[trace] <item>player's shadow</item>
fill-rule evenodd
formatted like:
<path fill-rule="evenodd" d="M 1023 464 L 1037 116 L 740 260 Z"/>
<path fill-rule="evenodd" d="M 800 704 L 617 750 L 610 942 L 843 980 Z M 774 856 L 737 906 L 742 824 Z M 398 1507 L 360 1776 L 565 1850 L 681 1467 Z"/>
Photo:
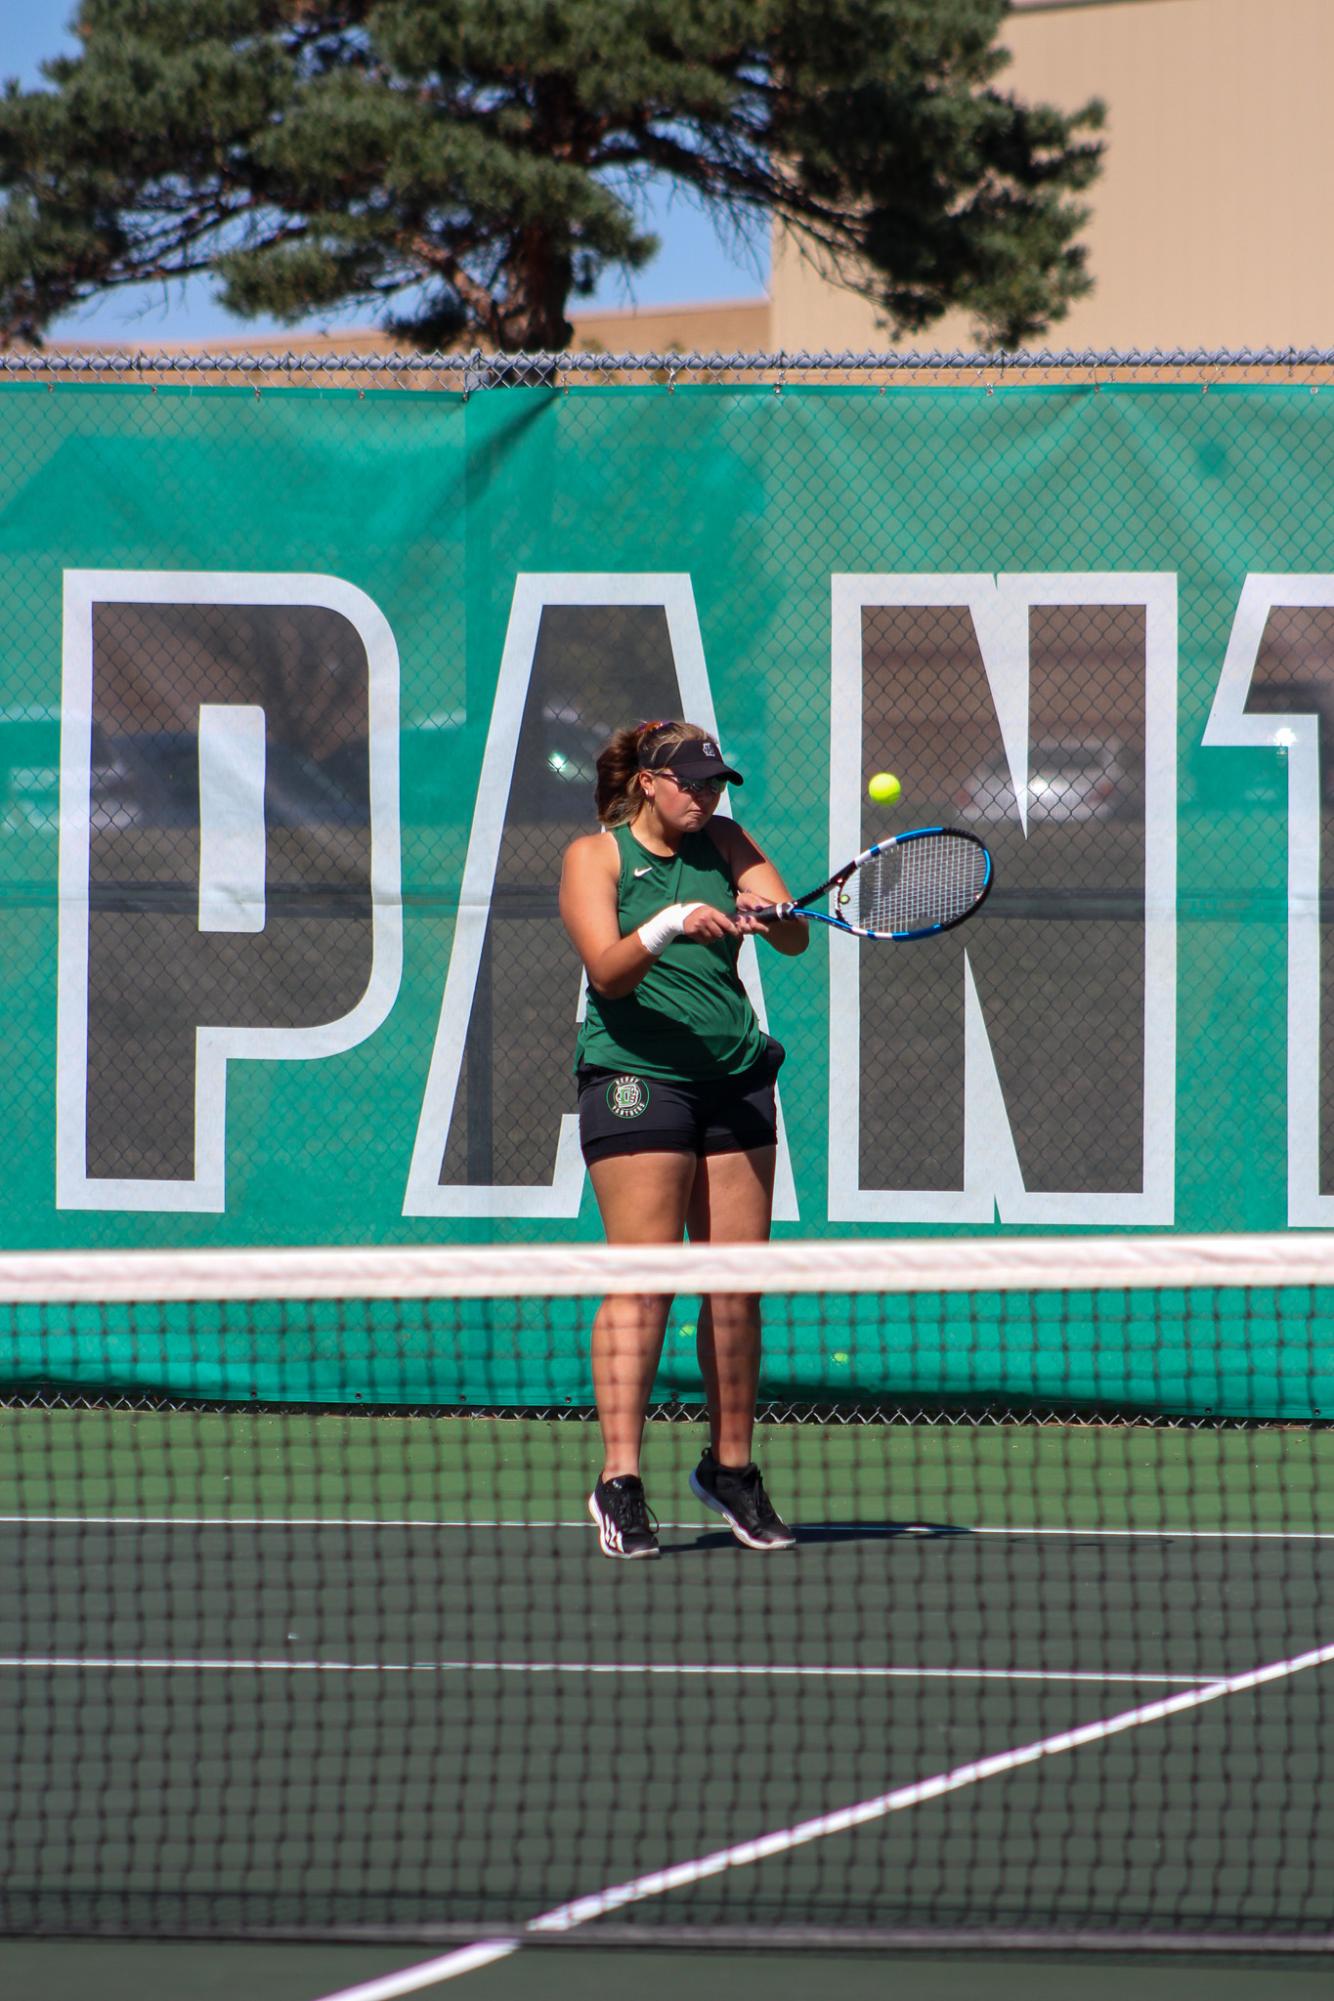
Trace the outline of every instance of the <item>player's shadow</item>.
<path fill-rule="evenodd" d="M 903 1539 L 930 1540 L 968 1536 L 974 1532 L 969 1528 L 952 1524 L 934 1523 L 829 1521 L 820 1523 L 804 1523 L 793 1528 L 797 1546 L 858 1542 L 884 1542 Z M 664 1541 L 661 1554 L 681 1555 L 723 1548 L 741 1548 L 728 1529 L 707 1529 L 688 1542 Z"/>

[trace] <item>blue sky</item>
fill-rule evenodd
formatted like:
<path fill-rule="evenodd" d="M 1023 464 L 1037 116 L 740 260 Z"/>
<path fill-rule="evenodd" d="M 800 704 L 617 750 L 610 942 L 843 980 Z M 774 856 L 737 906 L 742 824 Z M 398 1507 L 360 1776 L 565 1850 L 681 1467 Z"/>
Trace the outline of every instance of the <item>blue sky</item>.
<path fill-rule="evenodd" d="M 645 221 L 663 241 L 658 258 L 630 282 L 610 274 L 592 300 L 581 304 L 581 311 L 637 304 L 644 307 L 760 296 L 767 282 L 767 242 L 759 238 L 749 254 L 720 240 L 709 218 L 664 180 L 656 180 L 644 189 Z M 305 321 L 300 328 L 278 329 L 269 323 L 238 320 L 218 306 L 206 277 L 170 287 L 139 287 L 108 295 L 49 328 L 49 338 L 123 342 L 219 339 L 229 335 L 251 339 L 273 333 L 318 329 L 328 318 Z M 16 76 L 26 88 L 42 83 L 38 65 L 44 58 L 76 49 L 67 27 L 77 0 L 0 0 L 0 78 Z M 339 326 L 358 323 L 340 318 Z"/>

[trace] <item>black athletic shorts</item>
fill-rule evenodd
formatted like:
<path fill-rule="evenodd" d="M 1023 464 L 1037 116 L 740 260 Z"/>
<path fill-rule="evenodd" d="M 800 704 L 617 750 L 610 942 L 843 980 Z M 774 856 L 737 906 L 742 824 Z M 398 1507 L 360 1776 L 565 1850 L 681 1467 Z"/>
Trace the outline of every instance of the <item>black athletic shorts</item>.
<path fill-rule="evenodd" d="M 706 1082 L 677 1082 L 582 1065 L 577 1072 L 581 1148 L 587 1164 L 610 1156 L 655 1151 L 680 1151 L 700 1156 L 758 1149 L 776 1145 L 775 1079 L 787 1052 L 773 1037 L 766 1037 L 766 1045 L 755 1065 L 734 1077 Z"/>

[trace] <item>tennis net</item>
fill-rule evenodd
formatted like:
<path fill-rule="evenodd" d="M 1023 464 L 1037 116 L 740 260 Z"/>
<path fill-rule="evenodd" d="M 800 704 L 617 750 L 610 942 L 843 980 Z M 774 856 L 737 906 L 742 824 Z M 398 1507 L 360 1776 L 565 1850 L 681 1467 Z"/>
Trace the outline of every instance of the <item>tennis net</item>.
<path fill-rule="evenodd" d="M 1096 1944 L 1334 1950 L 1326 1887 L 1334 1870 L 1334 1348 L 1334 1241 L 1315 1237 L 882 1241 L 708 1248 L 94 1254 L 0 1257 L 0 1712 L 7 1757 L 0 1813 L 0 1927 L 9 1933 L 813 1943 Z M 656 1563 L 604 1561 L 586 1507 L 600 1461 L 584 1356 L 593 1303 L 603 1293 L 673 1297 L 644 1479 L 663 1542 Z M 763 1556 L 740 1548 L 688 1485 L 705 1436 L 695 1355 L 701 1299 L 722 1292 L 761 1296 L 766 1347 L 755 1455 L 797 1546 Z"/>

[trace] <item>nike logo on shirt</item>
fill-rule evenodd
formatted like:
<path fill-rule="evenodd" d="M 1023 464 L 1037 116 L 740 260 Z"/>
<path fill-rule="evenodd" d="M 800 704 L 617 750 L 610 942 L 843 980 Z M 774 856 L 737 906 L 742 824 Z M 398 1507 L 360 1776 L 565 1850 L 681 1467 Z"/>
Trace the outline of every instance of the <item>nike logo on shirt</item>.
<path fill-rule="evenodd" d="M 634 869 L 633 874 L 636 879 L 643 877 L 652 871 L 652 865 Z"/>

